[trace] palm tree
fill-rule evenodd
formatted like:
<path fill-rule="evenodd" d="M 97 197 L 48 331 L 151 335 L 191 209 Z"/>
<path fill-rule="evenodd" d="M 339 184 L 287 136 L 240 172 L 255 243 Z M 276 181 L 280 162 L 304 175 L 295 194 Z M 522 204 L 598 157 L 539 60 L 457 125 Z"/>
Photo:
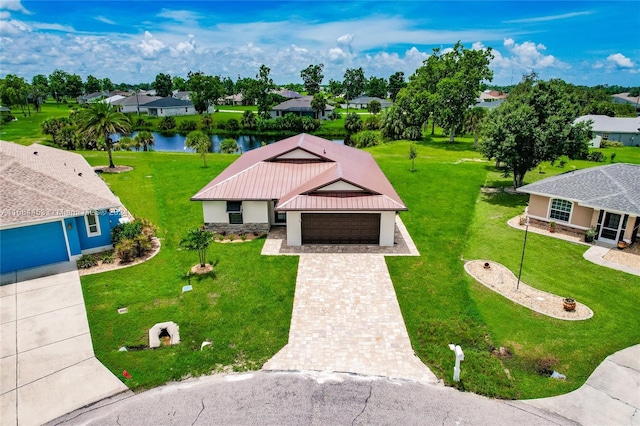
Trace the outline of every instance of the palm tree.
<path fill-rule="evenodd" d="M 212 115 L 208 113 L 204 113 L 202 116 L 201 121 L 202 124 L 205 129 L 209 129 L 213 124 L 214 121 Z"/>
<path fill-rule="evenodd" d="M 109 168 L 115 168 L 112 157 L 112 147 L 113 143 L 109 136 L 116 133 L 127 134 L 131 132 L 131 123 L 126 115 L 118 111 L 111 105 L 105 102 L 94 102 L 87 108 L 79 112 L 77 116 L 78 130 L 81 134 L 97 138 L 103 137 L 108 151 L 109 161 Z"/>
<path fill-rule="evenodd" d="M 143 148 L 143 151 L 148 151 L 149 147 L 154 145 L 155 141 L 154 137 L 152 133 L 148 131 L 141 131 L 136 135 L 134 139 L 137 143 L 137 144 Z"/>
<path fill-rule="evenodd" d="M 200 154 L 203 160 L 203 167 L 207 168 L 206 160 L 206 156 L 211 146 L 211 140 L 209 136 L 200 130 L 196 130 L 189 133 L 185 140 L 185 146 L 192 149 L 196 150 L 196 152 Z"/>
<path fill-rule="evenodd" d="M 252 111 L 247 110 L 243 114 L 241 122 L 243 128 L 246 129 L 251 130 L 255 130 L 257 126 L 257 120 L 255 115 Z"/>
<path fill-rule="evenodd" d="M 313 109 L 315 116 L 313 117 L 319 119 L 323 111 L 324 112 L 326 108 L 326 100 L 323 95 L 324 94 L 318 93 L 316 93 L 313 97 L 312 101 L 311 102 L 311 108 Z"/>
<path fill-rule="evenodd" d="M 472 133 L 474 136 L 474 149 L 477 150 L 478 146 L 479 130 L 480 132 L 481 125 L 488 111 L 486 108 L 479 107 L 475 107 L 468 110 L 465 117 L 464 128 L 466 133 Z"/>

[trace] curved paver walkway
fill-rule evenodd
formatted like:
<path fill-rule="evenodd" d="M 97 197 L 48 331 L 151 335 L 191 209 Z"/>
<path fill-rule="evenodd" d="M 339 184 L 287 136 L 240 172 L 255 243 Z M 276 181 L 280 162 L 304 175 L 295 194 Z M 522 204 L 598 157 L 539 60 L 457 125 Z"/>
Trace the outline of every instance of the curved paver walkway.
<path fill-rule="evenodd" d="M 311 370 L 353 373 L 413 380 L 425 383 L 437 383 L 438 379 L 414 354 L 383 255 L 379 254 L 300 254 L 289 342 L 285 347 L 263 366 L 263 370 Z"/>

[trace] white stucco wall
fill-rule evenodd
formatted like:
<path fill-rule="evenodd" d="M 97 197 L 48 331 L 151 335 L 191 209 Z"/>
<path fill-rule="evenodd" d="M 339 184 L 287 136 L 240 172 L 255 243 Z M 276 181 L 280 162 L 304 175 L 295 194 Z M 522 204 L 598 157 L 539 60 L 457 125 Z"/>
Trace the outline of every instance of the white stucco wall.
<path fill-rule="evenodd" d="M 299 246 L 302 244 L 301 235 L 301 212 L 297 211 L 287 211 L 287 244 L 293 246 Z"/>
<path fill-rule="evenodd" d="M 205 223 L 229 223 L 228 215 L 226 209 L 226 201 L 203 201 L 203 215 Z"/>
<path fill-rule="evenodd" d="M 269 206 L 270 202 L 266 201 L 243 201 L 242 205 L 243 215 L 243 223 L 269 223 Z"/>
<path fill-rule="evenodd" d="M 380 232 L 380 246 L 394 246 L 395 217 L 396 213 L 393 211 L 381 211 Z"/>

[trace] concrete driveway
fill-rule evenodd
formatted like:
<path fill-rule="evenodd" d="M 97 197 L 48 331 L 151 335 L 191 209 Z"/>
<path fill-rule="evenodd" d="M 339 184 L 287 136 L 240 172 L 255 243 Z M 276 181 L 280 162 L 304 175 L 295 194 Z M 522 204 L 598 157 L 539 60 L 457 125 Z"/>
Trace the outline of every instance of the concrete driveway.
<path fill-rule="evenodd" d="M 64 414 L 118 393 L 128 391 L 126 386 L 95 358 L 87 318 L 80 280 L 77 270 L 66 267 L 64 271 L 57 274 L 0 286 L 0 425 L 39 425 Z"/>

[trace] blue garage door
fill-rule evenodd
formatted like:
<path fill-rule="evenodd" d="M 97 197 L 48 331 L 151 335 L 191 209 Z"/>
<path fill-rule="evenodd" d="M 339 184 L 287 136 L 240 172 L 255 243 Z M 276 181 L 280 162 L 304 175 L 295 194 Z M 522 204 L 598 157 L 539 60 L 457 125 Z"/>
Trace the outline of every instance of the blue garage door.
<path fill-rule="evenodd" d="M 69 260 L 67 250 L 63 228 L 61 222 L 54 222 L 4 230 L 0 231 L 0 268 L 2 273 L 44 265 Z"/>

